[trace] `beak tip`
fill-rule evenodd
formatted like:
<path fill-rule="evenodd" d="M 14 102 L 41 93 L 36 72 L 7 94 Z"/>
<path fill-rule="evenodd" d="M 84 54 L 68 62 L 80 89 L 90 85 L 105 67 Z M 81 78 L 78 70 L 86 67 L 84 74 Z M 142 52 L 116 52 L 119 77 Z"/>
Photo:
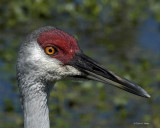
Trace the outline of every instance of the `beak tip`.
<path fill-rule="evenodd" d="M 147 92 L 145 95 L 146 98 L 150 98 L 151 97 Z"/>
<path fill-rule="evenodd" d="M 146 98 L 150 98 L 151 97 L 145 90 L 141 88 L 141 96 Z"/>

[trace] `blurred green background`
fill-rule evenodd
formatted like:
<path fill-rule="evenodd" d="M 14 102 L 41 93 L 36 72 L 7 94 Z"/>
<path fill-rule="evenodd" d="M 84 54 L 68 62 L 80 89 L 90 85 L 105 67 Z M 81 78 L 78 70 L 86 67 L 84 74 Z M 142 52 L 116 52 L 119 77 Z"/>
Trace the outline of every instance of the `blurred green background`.
<path fill-rule="evenodd" d="M 147 91 L 151 96 L 150 100 L 136 96 L 120 90 L 114 87 L 91 81 L 78 82 L 69 80 L 67 81 L 58 82 L 52 91 L 49 103 L 51 128 L 121 128 L 135 128 L 139 127 L 152 128 L 160 128 L 160 44 L 160 0 L 56 0 L 1 0 L 0 3 L 0 128 L 23 128 L 23 115 L 19 101 L 19 96 L 16 79 L 16 73 L 15 69 L 18 47 L 23 40 L 26 34 L 39 27 L 47 25 L 51 25 L 61 29 L 75 36 L 78 41 L 81 48 L 88 55 L 106 66 L 106 67 L 120 75 L 137 83 Z M 138 125 L 135 123 L 146 123 L 148 124 Z"/>

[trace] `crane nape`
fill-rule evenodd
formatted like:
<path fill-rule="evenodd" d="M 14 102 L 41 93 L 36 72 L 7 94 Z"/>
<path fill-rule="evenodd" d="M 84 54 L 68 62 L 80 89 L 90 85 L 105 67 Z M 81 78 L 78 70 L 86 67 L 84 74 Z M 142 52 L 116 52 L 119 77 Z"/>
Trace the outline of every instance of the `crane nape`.
<path fill-rule="evenodd" d="M 24 114 L 24 128 L 50 128 L 48 102 L 49 94 L 57 80 L 61 80 L 65 78 L 73 79 L 77 78 L 89 80 L 93 80 L 112 85 L 136 95 L 144 97 L 149 98 L 150 96 L 146 91 L 139 86 L 133 83 L 126 79 L 119 76 L 106 68 L 94 60 L 89 57 L 85 55 L 79 47 L 75 38 L 68 34 L 54 27 L 50 26 L 46 26 L 38 29 L 34 31 L 25 38 L 21 45 L 18 53 L 17 68 L 17 77 L 19 90 L 20 92 L 21 102 Z"/>

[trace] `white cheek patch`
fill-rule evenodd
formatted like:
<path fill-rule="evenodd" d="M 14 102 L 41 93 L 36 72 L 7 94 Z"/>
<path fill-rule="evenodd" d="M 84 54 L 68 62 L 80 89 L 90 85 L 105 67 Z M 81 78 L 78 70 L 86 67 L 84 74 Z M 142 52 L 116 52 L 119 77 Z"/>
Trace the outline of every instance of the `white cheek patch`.
<path fill-rule="evenodd" d="M 67 74 L 65 75 L 69 74 L 67 75 L 81 75 L 81 72 L 74 67 L 69 65 L 66 65 L 65 68 Z"/>
<path fill-rule="evenodd" d="M 33 61 L 31 62 L 35 61 L 40 62 L 45 65 L 47 64 L 47 66 L 50 65 L 54 64 L 55 65 L 60 64 L 58 65 L 62 64 L 60 61 L 54 58 L 52 58 L 46 54 L 42 48 L 40 47 L 36 41 L 32 42 L 33 45 L 29 48 L 29 51 L 31 56 L 28 58 L 31 60 Z"/>
<path fill-rule="evenodd" d="M 58 69 L 59 71 L 62 64 L 60 61 L 54 58 L 52 58 L 46 54 L 45 54 L 44 50 L 40 47 L 36 41 L 35 41 L 31 43 L 34 44 L 30 47 L 28 49 L 29 56 L 26 58 L 29 58 L 25 61 L 29 62 L 38 68 L 39 71 L 47 73 L 48 72 L 59 72 Z"/>
<path fill-rule="evenodd" d="M 77 70 L 77 69 L 73 67 L 68 65 L 64 66 L 62 62 L 54 58 L 52 58 L 45 53 L 44 51 L 39 45 L 36 41 L 32 42 L 33 45 L 28 49 L 29 56 L 27 62 L 29 62 L 36 66 L 38 68 L 38 72 L 42 75 L 48 79 L 61 79 L 69 75 L 80 75 L 81 73 L 81 72 Z"/>

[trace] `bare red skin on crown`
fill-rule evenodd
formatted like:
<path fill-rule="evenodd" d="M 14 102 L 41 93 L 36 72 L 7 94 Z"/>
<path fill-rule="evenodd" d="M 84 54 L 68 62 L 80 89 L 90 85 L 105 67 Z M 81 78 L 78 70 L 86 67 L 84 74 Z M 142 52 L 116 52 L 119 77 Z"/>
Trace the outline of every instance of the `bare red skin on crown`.
<path fill-rule="evenodd" d="M 42 48 L 45 49 L 45 47 L 50 46 L 54 46 L 57 50 L 58 51 L 57 54 L 50 56 L 53 58 L 55 58 L 59 60 L 65 64 L 66 64 L 72 60 L 76 52 L 80 52 L 80 50 L 76 40 L 73 37 L 66 33 L 60 30 L 56 29 L 52 30 L 50 30 L 43 32 L 38 36 L 37 41 Z"/>

